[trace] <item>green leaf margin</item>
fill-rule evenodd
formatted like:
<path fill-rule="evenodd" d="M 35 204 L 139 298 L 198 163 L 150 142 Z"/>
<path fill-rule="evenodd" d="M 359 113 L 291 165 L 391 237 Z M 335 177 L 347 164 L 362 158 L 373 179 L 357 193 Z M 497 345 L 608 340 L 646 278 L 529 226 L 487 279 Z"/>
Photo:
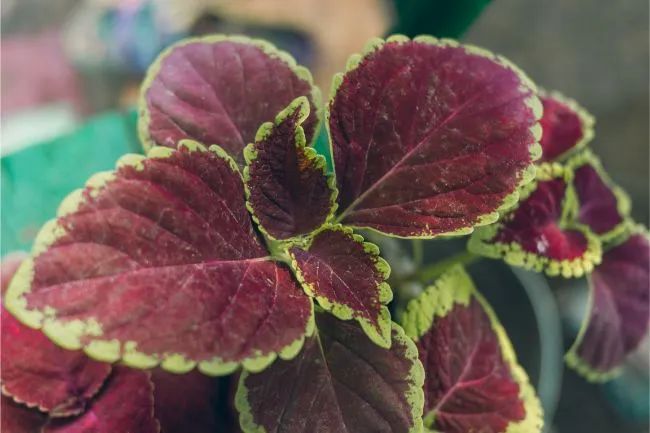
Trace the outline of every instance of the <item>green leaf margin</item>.
<path fill-rule="evenodd" d="M 542 128 L 539 122 L 543 114 L 543 107 L 538 95 L 537 86 L 519 67 L 504 57 L 474 45 L 462 44 L 455 40 L 443 38 L 439 39 L 429 35 L 420 35 L 413 38 L 400 34 L 393 34 L 384 39 L 380 38 L 373 38 L 368 41 L 360 54 L 354 54 L 349 57 L 346 63 L 345 71 L 335 74 L 332 79 L 329 97 L 329 102 L 326 107 L 324 122 L 329 139 L 329 150 L 332 157 L 332 164 L 336 173 L 331 131 L 330 130 L 330 110 L 333 102 L 346 74 L 354 70 L 368 57 L 388 43 L 404 44 L 412 41 L 439 47 L 456 47 L 464 49 L 467 54 L 486 58 L 515 73 L 521 81 L 521 86 L 530 90 L 530 95 L 524 103 L 529 107 L 536 119 L 536 123 L 529 128 L 534 140 L 529 147 L 531 162 L 520 174 L 520 180 L 511 193 L 505 197 L 500 205 L 492 212 L 481 216 L 473 226 L 460 228 L 451 232 L 434 235 L 424 233 L 419 236 L 400 236 L 383 232 L 372 227 L 350 226 L 360 229 L 372 231 L 388 237 L 407 239 L 427 239 L 462 236 L 471 234 L 476 227 L 487 226 L 497 221 L 500 215 L 513 208 L 519 200 L 519 189 L 535 179 L 535 162 L 543 155 L 540 141 L 542 134 Z M 344 214 L 340 214 L 334 222 L 339 222 Z"/>
<path fill-rule="evenodd" d="M 526 413 L 524 420 L 509 423 L 505 433 L 527 433 L 540 432 L 543 425 L 543 411 L 540 403 L 525 371 L 518 363 L 515 352 L 505 330 L 498 320 L 496 314 L 482 295 L 477 291 L 471 278 L 461 265 L 453 265 L 432 285 L 427 288 L 419 297 L 410 301 L 402 318 L 403 326 L 407 335 L 417 342 L 435 323 L 436 318 L 442 318 L 448 315 L 456 305 L 468 306 L 472 296 L 477 300 L 490 320 L 493 332 L 497 335 L 503 358 L 508 364 L 513 378 L 520 387 L 519 396 L 524 405 Z M 436 417 L 434 411 L 424 415 L 424 426 L 431 429 Z"/>

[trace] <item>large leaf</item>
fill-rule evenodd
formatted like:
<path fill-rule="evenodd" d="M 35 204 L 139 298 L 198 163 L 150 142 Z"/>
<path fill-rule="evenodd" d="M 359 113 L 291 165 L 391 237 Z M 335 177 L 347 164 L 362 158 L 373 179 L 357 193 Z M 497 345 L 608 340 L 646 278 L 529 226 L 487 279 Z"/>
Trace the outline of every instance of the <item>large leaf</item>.
<path fill-rule="evenodd" d="M 576 199 L 571 183 L 573 175 L 571 170 L 556 164 L 546 164 L 539 167 L 536 181 L 525 186 L 521 192 L 522 201 L 516 209 L 491 226 L 482 227 L 472 235 L 469 245 L 471 251 L 494 258 L 502 258 L 511 265 L 521 266 L 551 275 L 561 275 L 567 278 L 578 277 L 591 270 L 601 260 L 601 243 L 595 234 L 586 226 L 574 223 L 570 216 L 575 213 Z"/>
<path fill-rule="evenodd" d="M 586 225 L 604 241 L 612 240 L 630 229 L 632 224 L 629 218 L 630 206 L 630 201 L 625 192 L 611 181 L 597 157 L 591 151 L 587 151 L 570 159 L 566 164 L 574 170 L 573 184 L 575 188 L 577 201 L 577 214 L 573 217 L 579 222 Z"/>
<path fill-rule="evenodd" d="M 174 147 L 181 139 L 194 139 L 202 143 L 219 145 L 229 152 L 239 163 L 243 162 L 242 151 L 247 144 L 253 141 L 257 130 L 262 123 L 270 121 L 296 97 L 309 95 L 312 115 L 303 126 L 309 142 L 317 130 L 318 118 L 316 111 L 320 103 L 319 91 L 312 85 L 311 75 L 308 70 L 296 64 L 289 54 L 278 50 L 267 42 L 240 37 L 227 37 L 220 34 L 181 42 L 166 50 L 149 69 L 141 90 L 139 131 L 144 146 L 160 145 Z"/>
<path fill-rule="evenodd" d="M 75 418 L 65 418 L 51 419 L 45 427 L 42 433 L 113 433 L 118 432 L 141 433 L 159 433 L 159 425 L 154 416 L 154 409 L 153 386 L 151 382 L 149 373 L 122 367 L 116 367 L 108 382 L 105 389 L 93 402 L 84 414 Z"/>
<path fill-rule="evenodd" d="M 154 147 L 147 157 L 129 155 L 120 160 L 117 171 L 92 178 L 85 189 L 72 194 L 61 206 L 58 218 L 45 225 L 34 247 L 33 258 L 24 261 L 6 294 L 6 307 L 20 320 L 33 328 L 40 328 L 56 343 L 68 349 L 84 349 L 87 354 L 99 360 L 112 361 L 121 359 L 130 366 L 150 368 L 161 362 L 164 369 L 180 372 L 189 371 L 198 363 L 201 370 L 210 374 L 226 374 L 242 363 L 246 368 L 259 369 L 269 364 L 278 353 L 286 358 L 295 355 L 312 323 L 312 302 L 302 291 L 287 268 L 269 259 L 254 230 L 245 205 L 243 184 L 235 163 L 217 145 L 207 149 L 195 142 L 182 142 L 177 151 L 163 147 Z"/>
<path fill-rule="evenodd" d="M 472 231 L 472 227 L 493 222 L 498 218 L 498 211 L 511 206 L 517 200 L 516 191 L 519 185 L 532 179 L 531 163 L 541 153 L 538 141 L 541 131 L 538 121 L 542 113 L 541 105 L 535 93 L 535 87 L 522 72 L 506 60 L 483 50 L 451 41 L 420 37 L 410 41 L 403 37 L 392 37 L 385 41 L 372 41 L 363 56 L 353 56 L 348 63 L 348 71 L 334 78 L 334 91 L 328 113 L 334 163 L 339 191 L 339 221 L 354 226 L 371 228 L 392 235 L 408 237 L 431 237 L 442 234 L 464 234 Z"/>
<path fill-rule="evenodd" d="M 565 97 L 557 92 L 547 93 L 543 92 L 540 97 L 544 109 L 542 118 L 540 122 L 542 127 L 542 136 L 540 142 L 542 149 L 541 161 L 553 161 L 561 159 L 573 152 L 584 147 L 594 137 L 594 119 L 588 112 L 573 100 Z"/>
<path fill-rule="evenodd" d="M 540 431 L 542 426 L 541 407 L 525 372 L 517 363 L 515 354 L 506 334 L 490 307 L 476 290 L 470 278 L 460 266 L 455 266 L 442 275 L 435 285 L 430 287 L 419 297 L 409 303 L 403 318 L 405 332 L 416 341 L 420 358 L 425 368 L 424 393 L 425 397 L 424 416 L 425 426 L 444 433 L 486 432 L 531 433 Z"/>
<path fill-rule="evenodd" d="M 650 247 L 646 230 L 631 235 L 625 242 L 605 252 L 602 262 L 589 277 L 590 287 L 590 305 L 578 337 L 566 357 L 567 363 L 589 379 L 595 381 L 608 380 L 617 374 L 626 356 L 636 349 L 648 332 L 650 301 Z"/>
<path fill-rule="evenodd" d="M 14 401 L 9 397 L 2 395 L 0 398 L 0 431 L 3 433 L 42 433 L 42 427 L 47 423 L 47 416 L 43 413 L 35 409 L 31 409 Z"/>
<path fill-rule="evenodd" d="M 81 412 L 92 396 L 98 392 L 111 370 L 110 365 L 93 361 L 80 352 L 67 351 L 58 347 L 39 331 L 27 327 L 15 319 L 2 306 L 1 321 L 1 336 L 2 342 L 0 378 L 2 382 L 2 393 L 29 407 L 36 407 L 42 411 L 49 412 L 50 416 L 66 416 Z M 16 256 L 2 260 L 2 292 L 4 293 L 11 278 L 24 258 L 23 256 Z M 15 416 L 19 418 L 21 411 L 17 411 Z"/>
<path fill-rule="evenodd" d="M 276 239 L 285 239 L 309 233 L 323 225 L 331 215 L 335 207 L 336 191 L 333 177 L 326 175 L 326 160 L 310 147 L 306 147 L 305 134 L 302 125 L 309 114 L 309 103 L 305 97 L 299 97 L 276 117 L 275 122 L 262 125 L 257 134 L 255 141 L 246 148 L 244 153 L 247 164 L 244 173 L 250 207 L 253 217 L 267 234 Z"/>
<path fill-rule="evenodd" d="M 236 404 L 244 432 L 302 432 L 337 433 L 346 432 L 401 433 L 421 431 L 423 372 L 413 342 L 408 339 L 398 325 L 393 324 L 391 349 L 384 349 L 372 343 L 357 324 L 347 321 L 341 321 L 326 313 L 316 313 L 317 333 L 306 341 L 302 352 L 291 361 L 278 361 L 260 374 L 242 373 L 236 399 Z"/>
<path fill-rule="evenodd" d="M 385 305 L 392 300 L 392 292 L 387 282 L 390 272 L 390 268 L 387 262 L 379 256 L 379 250 L 377 246 L 364 240 L 361 236 L 353 233 L 352 229 L 339 225 L 326 227 L 315 234 L 306 247 L 292 247 L 289 251 L 293 260 L 293 267 L 306 292 L 317 299 L 321 306 L 343 320 L 356 319 L 364 330 L 372 340 L 383 347 L 390 347 L 391 324 L 390 313 Z"/>

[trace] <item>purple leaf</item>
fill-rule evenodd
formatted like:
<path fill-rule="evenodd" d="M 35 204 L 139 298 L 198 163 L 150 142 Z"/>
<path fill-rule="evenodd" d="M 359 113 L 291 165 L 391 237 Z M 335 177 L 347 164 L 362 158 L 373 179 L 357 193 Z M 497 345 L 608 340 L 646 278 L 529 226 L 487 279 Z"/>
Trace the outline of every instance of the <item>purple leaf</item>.
<path fill-rule="evenodd" d="M 628 355 L 636 349 L 643 338 L 647 335 L 649 322 L 650 260 L 650 247 L 646 230 L 632 235 L 624 242 L 605 252 L 602 263 L 595 268 L 589 279 L 591 288 L 589 311 L 576 341 L 566 356 L 567 363 L 591 381 L 605 381 L 616 375 L 620 366 Z"/>
<path fill-rule="evenodd" d="M 244 172 L 250 209 L 260 228 L 274 239 L 286 239 L 312 232 L 325 223 L 335 209 L 336 191 L 333 177 L 326 175 L 326 160 L 311 148 L 306 146 L 305 134 L 301 125 L 309 114 L 309 101 L 304 97 L 299 97 L 277 116 L 274 123 L 266 123 L 259 128 L 254 144 L 249 145 L 244 152 L 247 165 Z"/>
<path fill-rule="evenodd" d="M 276 115 L 298 96 L 309 96 L 313 115 L 303 124 L 308 141 L 312 139 L 317 128 L 318 120 L 316 109 L 320 102 L 319 92 L 312 84 L 311 74 L 303 67 L 297 65 L 291 56 L 266 42 L 242 37 L 231 37 L 216 35 L 182 42 L 167 49 L 149 69 L 141 91 L 139 130 L 143 144 L 147 149 L 155 144 L 174 148 L 181 139 L 193 139 L 207 145 L 216 144 L 222 147 L 234 157 L 239 163 L 243 163 L 242 151 L 247 144 L 253 141 L 257 130 L 262 123 L 273 120 Z"/>
<path fill-rule="evenodd" d="M 490 223 L 498 219 L 498 211 L 511 206 L 518 186 L 532 179 L 531 164 L 541 151 L 538 142 L 541 132 L 538 120 L 543 112 L 533 84 L 521 71 L 504 59 L 474 47 L 460 45 L 455 42 L 423 37 L 410 41 L 403 37 L 393 37 L 385 41 L 374 41 L 363 56 L 351 57 L 346 74 L 335 77 L 335 91 L 329 106 L 329 127 L 339 192 L 339 222 L 402 237 L 432 237 L 442 234 L 467 234 L 476 226 Z"/>
<path fill-rule="evenodd" d="M 542 425 L 542 416 L 540 404 L 524 370 L 517 363 L 515 354 L 506 334 L 490 307 L 476 290 L 470 278 L 459 265 L 444 273 L 437 282 L 409 304 L 403 318 L 405 332 L 416 341 L 420 358 L 425 368 L 424 398 L 424 425 L 442 433 L 483 432 L 487 433 L 510 432 L 540 432 Z"/>
<path fill-rule="evenodd" d="M 163 147 L 154 147 L 147 157 L 128 155 L 120 160 L 116 171 L 91 178 L 84 190 L 72 194 L 61 206 L 58 219 L 46 224 L 36 242 L 32 258 L 23 262 L 6 295 L 7 308 L 20 320 L 33 328 L 40 328 L 56 343 L 68 349 L 83 349 L 90 357 L 111 362 L 121 359 L 130 366 L 148 369 L 160 363 L 165 370 L 187 372 L 197 364 L 207 374 L 227 374 L 241 364 L 250 369 L 262 369 L 277 356 L 290 357 L 297 353 L 312 324 L 312 302 L 302 291 L 288 269 L 270 259 L 254 229 L 245 205 L 243 184 L 235 162 L 216 146 L 207 149 L 195 142 L 185 141 L 175 150 Z"/>
<path fill-rule="evenodd" d="M 92 396 L 96 394 L 111 371 L 110 365 L 93 361 L 86 357 L 83 353 L 64 350 L 55 345 L 41 332 L 27 327 L 19 322 L 2 307 L 1 322 L 1 333 L 2 343 L 0 376 L 2 383 L 2 392 L 17 402 L 22 403 L 29 407 L 36 407 L 54 417 L 80 413 Z M 2 293 L 6 289 L 9 282 L 23 258 L 16 260 L 2 260 Z"/>
<path fill-rule="evenodd" d="M 565 97 L 555 91 L 548 94 L 542 93 L 540 97 L 544 110 L 542 118 L 540 122 L 542 127 L 542 137 L 540 141 L 542 148 L 542 156 L 541 161 L 548 162 L 561 159 L 571 153 L 584 147 L 593 137 L 594 133 L 593 129 L 594 121 L 593 117 L 573 100 Z"/>
<path fill-rule="evenodd" d="M 516 209 L 491 226 L 482 227 L 472 235 L 469 245 L 471 251 L 493 258 L 502 258 L 511 265 L 521 266 L 551 275 L 561 275 L 567 278 L 581 276 L 586 272 L 590 272 L 601 260 L 601 245 L 599 239 L 585 226 L 571 222 L 570 217 L 575 211 L 576 204 L 574 192 L 571 185 L 572 170 L 556 164 L 544 164 L 537 169 L 537 180 L 523 188 L 521 192 L 521 202 Z"/>
<path fill-rule="evenodd" d="M 160 429 L 158 423 L 154 417 L 153 398 L 153 386 L 151 382 L 149 373 L 135 370 L 124 367 L 115 367 L 113 373 L 108 381 L 104 390 L 93 402 L 87 411 L 79 417 L 63 419 L 51 419 L 44 429 L 42 433 L 111 433 L 118 432 L 141 433 L 159 433 Z"/>
<path fill-rule="evenodd" d="M 2 395 L 0 397 L 1 401 L 0 406 L 0 429 L 2 433 L 42 433 L 42 427 L 47 423 L 47 416 L 43 413 L 35 409 L 31 409 L 14 401 L 9 397 Z"/>
<path fill-rule="evenodd" d="M 260 374 L 242 373 L 236 399 L 237 408 L 240 412 L 240 422 L 245 433 L 265 431 L 337 433 L 344 432 L 406 433 L 420 431 L 422 427 L 422 390 L 423 372 L 414 346 L 398 325 L 393 324 L 391 349 L 384 349 L 371 342 L 358 325 L 353 322 L 339 320 L 329 314 L 316 313 L 317 333 L 306 341 L 302 352 L 291 361 L 278 361 Z"/>
<path fill-rule="evenodd" d="M 631 222 L 628 217 L 630 209 L 630 202 L 625 192 L 613 183 L 606 173 L 597 157 L 589 150 L 569 160 L 568 164 L 574 171 L 573 184 L 575 188 L 578 207 L 576 219 L 581 223 L 586 225 L 604 241 L 612 240 L 631 228 Z"/>
<path fill-rule="evenodd" d="M 327 227 L 315 234 L 308 247 L 292 247 L 289 251 L 293 259 L 293 267 L 307 294 L 316 298 L 321 307 L 343 320 L 356 319 L 362 328 L 374 342 L 385 348 L 390 348 L 391 323 L 390 312 L 385 305 L 392 300 L 392 292 L 386 281 L 390 274 L 390 268 L 387 262 L 379 256 L 379 250 L 376 245 L 364 241 L 363 237 L 353 233 L 352 229 L 340 225 Z"/>

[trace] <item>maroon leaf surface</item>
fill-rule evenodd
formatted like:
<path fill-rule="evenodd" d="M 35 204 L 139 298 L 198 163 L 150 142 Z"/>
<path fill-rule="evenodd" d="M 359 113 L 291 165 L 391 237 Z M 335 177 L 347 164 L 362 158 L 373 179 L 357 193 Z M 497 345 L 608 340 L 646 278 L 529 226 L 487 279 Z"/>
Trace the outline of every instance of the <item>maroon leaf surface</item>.
<path fill-rule="evenodd" d="M 0 429 L 2 433 L 42 433 L 42 427 L 47 423 L 47 416 L 43 413 L 35 409 L 31 409 L 21 404 L 15 402 L 9 397 L 2 395 L 0 398 Z"/>
<path fill-rule="evenodd" d="M 291 361 L 278 361 L 260 374 L 244 373 L 241 378 L 236 400 L 242 427 L 245 433 L 262 431 L 338 433 L 345 432 L 401 433 L 422 431 L 422 388 L 423 372 L 414 346 L 398 325 L 393 325 L 391 349 L 387 350 L 372 343 L 356 323 L 340 320 L 326 313 L 316 313 L 317 333 L 306 341 L 302 352 Z"/>
<path fill-rule="evenodd" d="M 542 424 L 541 408 L 525 373 L 517 364 L 515 355 L 507 336 L 489 306 L 476 291 L 470 278 L 461 267 L 455 267 L 446 273 L 420 296 L 409 304 L 403 318 L 406 333 L 416 341 L 420 358 L 425 368 L 424 394 L 425 398 L 424 415 L 425 426 L 444 433 L 482 432 L 486 433 L 511 432 L 540 432 Z"/>
<path fill-rule="evenodd" d="M 307 248 L 292 247 L 289 251 L 293 259 L 293 267 L 307 294 L 316 298 L 321 306 L 343 320 L 355 319 L 360 323 L 362 328 L 374 342 L 386 348 L 390 347 L 391 324 L 390 313 L 385 305 L 392 300 L 392 292 L 386 281 L 391 273 L 388 263 L 379 256 L 379 250 L 376 245 L 364 241 L 363 237 L 353 233 L 352 229 L 340 225 L 326 227 L 315 235 Z"/>
<path fill-rule="evenodd" d="M 79 351 L 68 351 L 58 347 L 39 331 L 27 327 L 15 319 L 2 306 L 1 321 L 1 336 L 2 340 L 0 377 L 2 384 L 2 393 L 29 407 L 37 407 L 43 411 L 49 412 L 50 416 L 66 416 L 81 412 L 92 396 L 96 394 L 110 373 L 111 368 L 109 364 L 92 361 Z M 2 293 L 6 290 L 11 278 L 25 256 L 11 256 L 2 260 Z M 16 410 L 16 416 L 20 418 L 23 411 Z"/>
<path fill-rule="evenodd" d="M 149 373 L 122 367 L 115 367 L 113 373 L 107 382 L 106 387 L 83 415 L 75 418 L 68 418 L 50 419 L 42 433 L 113 433 L 117 432 L 140 433 L 156 433 L 160 431 L 159 425 L 154 416 L 153 388 Z"/>
<path fill-rule="evenodd" d="M 578 206 L 576 219 L 581 223 L 589 226 L 591 230 L 605 240 L 611 240 L 630 228 L 631 223 L 628 217 L 630 209 L 630 201 L 624 191 L 614 184 L 606 173 L 597 157 L 588 151 L 571 159 L 567 164 L 574 169 L 573 184 L 575 188 Z"/>
<path fill-rule="evenodd" d="M 216 144 L 228 151 L 239 163 L 243 162 L 242 151 L 247 144 L 252 142 L 260 125 L 273 120 L 276 115 L 298 96 L 309 96 L 312 114 L 303 126 L 309 142 L 314 135 L 318 121 L 316 110 L 320 102 L 318 91 L 312 85 L 311 75 L 304 67 L 298 66 L 290 56 L 265 42 L 241 37 L 230 37 L 216 35 L 181 42 L 166 50 L 149 69 L 141 91 L 139 130 L 145 148 L 155 145 L 174 147 L 181 139 L 193 139 L 207 145 Z"/>
<path fill-rule="evenodd" d="M 536 181 L 526 186 L 521 193 L 521 201 L 517 209 L 506 215 L 497 223 L 487 227 L 482 227 L 473 234 L 469 244 L 470 250 L 489 257 L 502 258 L 510 264 L 540 271 L 544 270 L 550 275 L 562 275 L 566 277 L 578 277 L 591 270 L 595 264 L 600 263 L 601 253 L 600 241 L 587 227 L 571 222 L 569 216 L 575 212 L 575 195 L 571 186 L 572 171 L 559 165 L 548 165 L 539 167 Z"/>
<path fill-rule="evenodd" d="M 593 130 L 594 118 L 574 101 L 555 92 L 549 94 L 543 93 L 540 97 L 544 109 L 543 116 L 540 122 L 542 127 L 542 136 L 540 142 L 542 149 L 542 161 L 546 162 L 561 159 L 570 153 L 583 147 L 592 139 L 594 134 Z"/>
<path fill-rule="evenodd" d="M 274 123 L 267 123 L 261 126 L 254 143 L 248 146 L 244 153 L 247 164 L 244 173 L 251 212 L 263 231 L 275 239 L 285 239 L 310 233 L 324 224 L 331 215 L 335 207 L 336 191 L 333 177 L 326 175 L 326 162 L 323 156 L 318 155 L 314 149 L 306 146 L 305 134 L 302 125 L 309 114 L 309 101 L 304 97 L 299 97 L 277 116 Z"/>
<path fill-rule="evenodd" d="M 650 302 L 650 247 L 647 234 L 644 230 L 631 236 L 623 243 L 605 252 L 602 263 L 596 267 L 590 277 L 591 294 L 589 310 L 577 339 L 566 358 L 568 364 L 591 380 L 598 381 L 606 380 L 617 374 L 617 369 L 631 352 L 635 350 L 648 331 Z"/>
<path fill-rule="evenodd" d="M 161 147 L 152 148 L 147 158 L 131 155 L 120 160 L 117 171 L 92 178 L 85 189 L 71 195 L 61 206 L 58 219 L 46 224 L 36 242 L 32 259 L 25 260 L 7 292 L 7 308 L 26 324 L 43 330 L 56 343 L 70 349 L 83 348 L 91 357 L 108 361 L 122 360 L 132 367 L 150 368 L 161 362 L 164 369 L 180 372 L 191 370 L 198 362 L 200 370 L 210 374 L 226 374 L 242 363 L 246 368 L 260 369 L 272 361 L 277 354 L 288 357 L 296 354 L 312 321 L 312 305 L 287 268 L 269 259 L 255 232 L 245 205 L 243 184 L 235 163 L 217 145 L 208 150 L 195 142 L 183 142 L 177 150 Z"/>
<path fill-rule="evenodd" d="M 499 210 L 512 205 L 516 199 L 513 195 L 519 185 L 530 180 L 530 165 L 540 152 L 538 141 L 541 131 L 538 123 L 542 110 L 533 85 L 523 73 L 504 59 L 477 48 L 425 37 L 409 41 L 400 36 L 374 42 L 363 57 L 351 57 L 346 74 L 335 77 L 335 92 L 329 105 L 329 122 L 334 162 L 339 191 L 339 221 L 350 225 L 375 229 L 388 234 L 407 237 L 431 237 L 442 234 L 467 234 L 475 226 L 496 221 Z"/>

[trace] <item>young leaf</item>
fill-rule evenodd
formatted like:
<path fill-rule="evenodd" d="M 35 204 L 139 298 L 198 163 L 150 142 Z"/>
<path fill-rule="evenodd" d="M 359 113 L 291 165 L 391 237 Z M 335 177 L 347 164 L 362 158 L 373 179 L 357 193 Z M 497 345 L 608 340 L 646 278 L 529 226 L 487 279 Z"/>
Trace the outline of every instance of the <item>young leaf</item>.
<path fill-rule="evenodd" d="M 441 276 L 434 286 L 429 287 L 420 297 L 410 302 L 403 318 L 405 332 L 415 340 L 425 370 L 424 397 L 424 426 L 443 433 L 463 433 L 472 431 L 491 432 L 526 433 L 541 432 L 543 411 L 525 372 L 517 363 L 514 351 L 506 334 L 489 305 L 476 290 L 470 278 L 460 266 L 456 266 Z"/>
<path fill-rule="evenodd" d="M 566 357 L 567 363 L 591 381 L 602 381 L 610 379 L 618 373 L 618 368 L 623 362 L 626 356 L 636 349 L 643 338 L 647 335 L 649 322 L 650 260 L 650 247 L 647 234 L 644 230 L 630 236 L 626 241 L 605 252 L 602 262 L 589 277 L 590 287 L 590 304 L 588 313 L 578 337 Z"/>
<path fill-rule="evenodd" d="M 153 386 L 148 372 L 139 371 L 120 366 L 115 368 L 105 388 L 83 415 L 75 418 L 54 418 L 50 420 L 43 430 L 43 433 L 84 433 L 88 432 L 99 433 L 127 432 L 134 433 L 159 433 L 159 425 L 154 416 Z"/>
<path fill-rule="evenodd" d="M 1 306 L 1 334 L 2 344 L 0 378 L 2 382 L 2 393 L 29 407 L 36 407 L 42 411 L 49 412 L 50 416 L 68 416 L 81 412 L 90 398 L 98 392 L 111 370 L 110 365 L 93 361 L 87 358 L 83 353 L 70 351 L 59 348 L 40 332 L 29 328 L 16 320 Z M 2 261 L 2 292 L 4 293 L 11 279 L 24 257 L 20 257 L 16 260 L 6 259 Z"/>
<path fill-rule="evenodd" d="M 599 239 L 585 226 L 570 221 L 569 215 L 575 213 L 575 194 L 571 185 L 572 173 L 568 168 L 555 164 L 544 164 L 538 168 L 536 181 L 523 188 L 521 192 L 522 199 L 517 209 L 506 215 L 497 223 L 477 230 L 472 236 L 468 246 L 471 251 L 493 258 L 502 258 L 511 265 L 522 266 L 540 272 L 544 269 L 549 276 L 561 275 L 567 278 L 580 276 L 591 271 L 601 258 L 601 245 Z"/>
<path fill-rule="evenodd" d="M 578 205 L 577 214 L 574 218 L 582 224 L 586 225 L 604 241 L 612 240 L 630 229 L 632 224 L 629 218 L 630 206 L 630 201 L 625 192 L 613 183 L 603 168 L 598 158 L 589 150 L 569 160 L 568 164 L 574 171 L 573 184 L 575 188 Z"/>
<path fill-rule="evenodd" d="M 318 123 L 316 109 L 320 103 L 319 91 L 313 86 L 310 73 L 306 68 L 296 65 L 295 60 L 288 54 L 263 41 L 239 37 L 214 35 L 180 42 L 163 52 L 149 70 L 142 86 L 140 105 L 139 132 L 145 149 L 155 145 L 174 147 L 182 139 L 193 139 L 203 143 L 220 145 L 234 157 L 239 163 L 243 163 L 242 151 L 247 144 L 253 141 L 257 130 L 262 123 L 270 121 L 297 96 L 309 96 L 311 111 L 315 113 L 302 125 L 309 142 L 314 136 Z"/>
<path fill-rule="evenodd" d="M 47 416 L 43 413 L 37 410 L 29 408 L 12 400 L 11 398 L 1 394 L 0 399 L 0 431 L 3 433 L 42 433 L 42 429 L 47 421 Z"/>
<path fill-rule="evenodd" d="M 301 125 L 309 116 L 309 102 L 304 96 L 295 100 L 277 116 L 274 123 L 266 123 L 260 127 L 254 143 L 248 145 L 244 152 L 247 165 L 244 170 L 244 174 L 250 211 L 262 230 L 275 239 L 286 239 L 312 232 L 324 224 L 331 215 L 335 207 L 336 191 L 333 177 L 326 175 L 326 160 L 310 147 L 306 147 L 305 133 Z"/>
<path fill-rule="evenodd" d="M 397 324 L 392 325 L 392 345 L 390 349 L 384 349 L 372 343 L 357 324 L 347 321 L 341 321 L 326 313 L 316 313 L 316 319 L 318 332 L 306 341 L 302 352 L 291 361 L 278 361 L 260 374 L 242 373 L 236 398 L 236 406 L 240 413 L 241 426 L 245 433 L 266 431 L 338 433 L 342 432 L 415 433 L 422 430 L 422 393 L 423 373 L 414 344 Z"/>
<path fill-rule="evenodd" d="M 372 41 L 364 56 L 351 57 L 346 74 L 335 76 L 328 117 L 334 163 L 339 191 L 339 221 L 349 225 L 374 229 L 386 234 L 404 237 L 432 237 L 443 234 L 467 234 L 476 226 L 494 222 L 498 217 L 498 211 L 514 204 L 518 186 L 532 179 L 531 164 L 540 154 L 538 140 L 542 131 L 538 123 L 542 110 L 534 85 L 520 70 L 506 60 L 476 47 L 460 45 L 453 41 L 419 37 L 412 41 L 395 35 L 386 41 Z"/>
<path fill-rule="evenodd" d="M 385 305 L 392 300 L 392 292 L 386 281 L 391 273 L 388 263 L 379 256 L 379 248 L 375 245 L 364 241 L 363 237 L 353 233 L 352 229 L 339 225 L 326 227 L 315 234 L 308 247 L 293 247 L 289 250 L 297 276 L 307 294 L 316 298 L 321 307 L 343 320 L 356 319 L 362 328 L 374 342 L 385 348 L 390 348 L 391 323 L 390 312 Z"/>
<path fill-rule="evenodd" d="M 33 258 L 25 261 L 12 282 L 6 296 L 6 307 L 20 320 L 33 328 L 41 328 L 49 338 L 67 349 L 83 349 L 92 358 L 111 362 L 121 359 L 128 365 L 140 368 L 151 368 L 161 362 L 164 369 L 176 372 L 188 372 L 198 363 L 200 369 L 209 374 L 226 374 L 242 363 L 246 368 L 259 369 L 269 364 L 278 353 L 285 358 L 295 355 L 312 325 L 312 302 L 302 291 L 287 268 L 270 260 L 253 229 L 245 204 L 243 183 L 235 163 L 217 145 L 207 149 L 195 142 L 185 141 L 175 150 L 163 147 L 153 147 L 147 158 L 133 155 L 121 158 L 117 171 L 91 178 L 84 190 L 72 194 L 61 206 L 58 218 L 44 226 L 35 244 Z"/>
<path fill-rule="evenodd" d="M 542 127 L 542 136 L 540 142 L 542 149 L 541 162 L 556 161 L 562 159 L 571 153 L 582 148 L 594 137 L 594 119 L 588 112 L 573 100 L 565 97 L 557 92 L 546 93 L 542 92 L 540 97 L 544 110 L 542 118 L 540 122 Z"/>

